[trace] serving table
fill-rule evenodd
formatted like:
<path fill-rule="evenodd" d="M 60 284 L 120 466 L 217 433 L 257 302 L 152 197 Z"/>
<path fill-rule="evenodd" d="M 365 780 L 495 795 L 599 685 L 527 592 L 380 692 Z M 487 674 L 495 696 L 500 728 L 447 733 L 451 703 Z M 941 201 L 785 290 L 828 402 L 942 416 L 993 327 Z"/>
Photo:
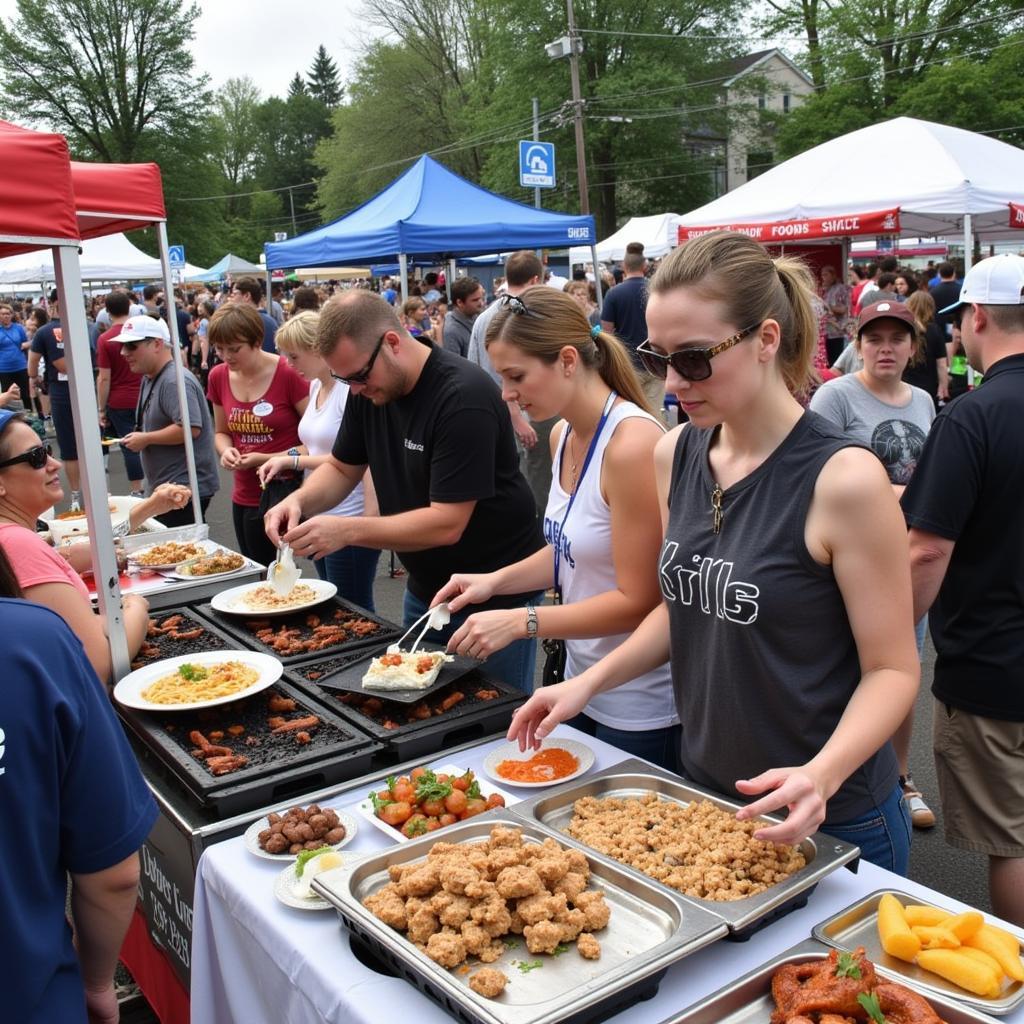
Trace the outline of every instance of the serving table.
<path fill-rule="evenodd" d="M 196 876 L 192 944 L 191 1009 L 193 1024 L 251 1024 L 394 1023 L 397 1013 L 420 1024 L 450 1021 L 450 1016 L 407 981 L 382 974 L 364 964 L 351 949 L 349 935 L 334 912 L 293 910 L 280 904 L 273 895 L 273 882 L 283 865 L 255 858 L 238 838 L 205 849 Z M 635 1005 L 611 1018 L 622 1024 L 656 1024 L 811 935 L 814 925 L 878 888 L 895 888 L 954 909 L 963 905 L 924 886 L 862 861 L 857 874 L 841 869 L 823 878 L 805 906 L 759 930 L 746 942 L 719 941 L 670 967 L 655 998 Z M 554 736 L 584 741 L 595 752 L 595 772 L 628 759 L 624 752 L 566 726 L 559 726 Z M 479 772 L 486 755 L 504 741 L 497 739 L 442 754 L 444 760 Z M 343 854 L 350 856 L 387 848 L 391 844 L 385 835 L 361 820 L 358 834 Z M 369 787 L 344 785 L 317 801 L 353 812 Z M 1010 1024 L 1024 1024 L 1024 1009 L 1002 1018 Z M 527 799 L 537 792 L 521 788 L 517 794 Z"/>

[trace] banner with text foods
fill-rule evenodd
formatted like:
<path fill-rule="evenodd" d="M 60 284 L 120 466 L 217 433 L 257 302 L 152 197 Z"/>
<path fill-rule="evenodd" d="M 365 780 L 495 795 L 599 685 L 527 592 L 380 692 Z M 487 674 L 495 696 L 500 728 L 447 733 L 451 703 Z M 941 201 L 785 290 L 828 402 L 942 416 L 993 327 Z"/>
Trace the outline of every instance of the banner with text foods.
<path fill-rule="evenodd" d="M 899 207 L 887 210 L 809 219 L 799 219 L 759 223 L 741 223 L 700 226 L 681 225 L 678 230 L 678 240 L 680 244 L 713 231 L 724 230 L 745 233 L 758 241 L 767 243 L 867 235 L 898 233 L 900 229 Z"/>

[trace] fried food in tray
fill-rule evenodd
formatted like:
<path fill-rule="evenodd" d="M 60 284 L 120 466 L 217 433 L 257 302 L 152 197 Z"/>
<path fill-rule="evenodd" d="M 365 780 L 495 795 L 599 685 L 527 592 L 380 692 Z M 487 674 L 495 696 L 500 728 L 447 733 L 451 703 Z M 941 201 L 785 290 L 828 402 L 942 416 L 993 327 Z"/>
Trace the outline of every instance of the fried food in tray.
<path fill-rule="evenodd" d="M 240 554 L 223 549 L 219 549 L 186 565 L 180 567 L 179 572 L 190 577 L 201 577 L 229 573 L 242 568 L 246 563 L 246 559 Z"/>
<path fill-rule="evenodd" d="M 600 959 L 600 943 L 594 934 L 608 926 L 611 911 L 601 891 L 589 889 L 590 863 L 581 851 L 566 849 L 549 837 L 542 844 L 524 842 L 520 829 L 495 825 L 486 841 L 470 843 L 435 842 L 424 861 L 390 865 L 390 882 L 363 900 L 363 905 L 385 924 L 399 932 L 442 968 L 455 969 L 469 961 L 482 967 L 468 979 L 471 989 L 491 999 L 501 994 L 507 980 L 501 971 L 486 966 L 494 963 L 507 951 L 506 939 L 523 942 L 531 956 L 559 954 L 574 942 L 577 954 L 588 959 Z"/>
<path fill-rule="evenodd" d="M 566 830 L 568 835 L 690 897 L 714 901 L 732 901 L 755 895 L 782 881 L 805 866 L 805 858 L 799 848 L 758 840 L 752 834 L 762 824 L 755 821 L 738 822 L 733 814 L 704 799 L 684 805 L 660 798 L 655 792 L 633 798 L 583 797 L 574 803 L 574 815 Z"/>
<path fill-rule="evenodd" d="M 833 949 L 827 957 L 818 961 L 782 965 L 772 977 L 771 990 L 775 1005 L 769 1024 L 852 1024 L 883 1020 L 888 1024 L 943 1024 L 942 1019 L 924 998 L 905 986 L 882 979 L 876 974 L 873 964 L 866 958 L 864 948 L 859 946 L 852 954 Z"/>
<path fill-rule="evenodd" d="M 186 613 L 173 613 L 150 617 L 145 639 L 131 667 L 133 671 L 151 662 L 189 653 L 227 649 L 235 645 L 208 629 L 204 623 Z"/>
<path fill-rule="evenodd" d="M 245 629 L 254 636 L 257 642 L 277 654 L 285 657 L 314 653 L 353 642 L 361 642 L 384 631 L 384 625 L 343 608 L 328 609 L 319 612 L 299 613 L 282 620 L 251 618 L 244 621 Z"/>

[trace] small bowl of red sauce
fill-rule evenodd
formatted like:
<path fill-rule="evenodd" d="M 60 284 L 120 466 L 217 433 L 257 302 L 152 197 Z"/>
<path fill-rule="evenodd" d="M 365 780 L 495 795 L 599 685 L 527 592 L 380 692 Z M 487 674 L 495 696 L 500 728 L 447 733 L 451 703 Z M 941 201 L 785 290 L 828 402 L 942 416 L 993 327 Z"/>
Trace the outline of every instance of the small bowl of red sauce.
<path fill-rule="evenodd" d="M 594 764 L 594 753 L 588 746 L 575 740 L 553 739 L 544 742 L 539 750 L 520 751 L 517 743 L 507 743 L 491 752 L 485 759 L 483 765 L 484 773 L 496 782 L 519 787 L 542 787 L 560 784 L 584 774 Z"/>

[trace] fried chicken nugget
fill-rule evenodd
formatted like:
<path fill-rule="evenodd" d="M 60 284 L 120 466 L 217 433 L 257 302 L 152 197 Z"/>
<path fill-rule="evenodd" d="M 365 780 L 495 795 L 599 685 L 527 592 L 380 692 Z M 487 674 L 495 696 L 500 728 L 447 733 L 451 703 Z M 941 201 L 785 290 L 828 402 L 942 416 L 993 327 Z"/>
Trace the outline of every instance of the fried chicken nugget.
<path fill-rule="evenodd" d="M 587 932 L 583 932 L 578 936 L 576 941 L 577 949 L 580 955 L 585 958 L 595 960 L 600 958 L 600 945 L 597 939 L 591 934 Z"/>
<path fill-rule="evenodd" d="M 519 849 L 511 846 L 504 846 L 492 851 L 488 858 L 487 874 L 492 880 L 496 879 L 503 869 L 521 864 Z"/>
<path fill-rule="evenodd" d="M 451 933 L 436 932 L 430 936 L 426 943 L 426 955 L 441 966 L 448 968 L 456 967 L 466 959 L 466 948 L 461 936 Z"/>
<path fill-rule="evenodd" d="M 486 998 L 494 998 L 501 994 L 508 982 L 508 978 L 500 971 L 494 968 L 484 967 L 472 974 L 469 979 L 469 986 L 478 994 Z"/>
<path fill-rule="evenodd" d="M 477 923 L 471 920 L 466 920 L 461 925 L 461 935 L 468 955 L 478 956 L 492 944 L 492 936 Z"/>
<path fill-rule="evenodd" d="M 404 873 L 396 884 L 400 887 L 400 891 L 406 896 L 423 896 L 432 894 L 440 884 L 440 873 L 437 865 L 428 861 Z"/>
<path fill-rule="evenodd" d="M 547 920 L 551 920 L 568 909 L 565 895 L 560 893 L 552 895 L 545 890 L 540 893 L 518 900 L 516 908 L 523 921 L 529 926 Z"/>
<path fill-rule="evenodd" d="M 610 916 L 610 909 L 605 901 L 603 892 L 598 890 L 579 893 L 573 901 L 575 906 L 583 911 L 586 916 L 588 930 L 593 931 L 600 930 L 607 926 Z"/>
<path fill-rule="evenodd" d="M 506 899 L 526 897 L 540 892 L 545 889 L 541 877 L 534 868 L 520 865 L 507 867 L 501 871 L 495 883 L 498 893 Z"/>
<path fill-rule="evenodd" d="M 556 916 L 553 920 L 562 928 L 562 942 L 570 942 L 577 938 L 587 925 L 586 913 L 576 907 Z"/>
<path fill-rule="evenodd" d="M 548 888 L 553 888 L 557 882 L 570 873 L 570 862 L 568 857 L 560 851 L 553 853 L 546 852 L 542 857 L 535 858 L 531 866 Z"/>
<path fill-rule="evenodd" d="M 408 937 L 415 943 L 426 943 L 438 933 L 440 927 L 438 918 L 428 906 L 424 906 L 415 913 L 408 917 L 407 926 Z"/>
<path fill-rule="evenodd" d="M 478 871 L 464 863 L 457 861 L 453 858 L 442 863 L 439 870 L 439 879 L 441 887 L 445 890 L 457 895 L 465 895 L 466 887 L 480 882 L 481 878 Z"/>
<path fill-rule="evenodd" d="M 582 875 L 574 871 L 569 871 L 561 878 L 550 887 L 554 893 L 564 893 L 567 898 L 570 902 L 574 901 L 576 896 L 586 889 L 587 881 Z"/>
<path fill-rule="evenodd" d="M 511 923 L 511 914 L 504 899 L 496 895 L 476 904 L 471 911 L 471 919 L 481 926 L 494 938 L 504 935 L 509 931 Z"/>
<path fill-rule="evenodd" d="M 525 926 L 524 934 L 528 951 L 533 954 L 544 953 L 552 954 L 562 940 L 562 928 L 551 920 L 544 920 L 534 924 Z"/>
<path fill-rule="evenodd" d="M 458 896 L 447 892 L 443 892 L 435 895 L 432 902 L 432 908 L 437 914 L 442 925 L 458 929 L 463 923 L 469 919 L 473 904 L 471 900 L 464 896 Z M 433 902 L 447 896 L 447 904 L 440 908 Z"/>
<path fill-rule="evenodd" d="M 501 826 L 496 826 L 491 830 L 490 839 L 490 846 L 492 850 L 503 847 L 521 848 L 523 846 L 521 829 Z"/>
<path fill-rule="evenodd" d="M 481 879 L 478 881 L 470 883 L 466 886 L 465 895 L 470 898 L 476 900 L 485 900 L 497 895 L 497 890 L 494 883 L 485 879 Z"/>
<path fill-rule="evenodd" d="M 581 851 L 573 849 L 565 850 L 565 856 L 568 858 L 570 866 L 569 870 L 582 876 L 585 882 L 590 878 L 590 867 L 586 855 Z"/>
<path fill-rule="evenodd" d="M 382 921 L 391 927 L 402 931 L 406 929 L 407 921 L 405 901 L 396 893 L 383 889 L 363 900 L 363 905 Z"/>
<path fill-rule="evenodd" d="M 516 908 L 511 913 L 510 933 L 518 934 L 522 934 L 526 923 Z"/>
<path fill-rule="evenodd" d="M 499 939 L 494 939 L 489 946 L 480 952 L 479 959 L 484 963 L 494 963 L 504 955 L 506 948 L 505 943 Z"/>

